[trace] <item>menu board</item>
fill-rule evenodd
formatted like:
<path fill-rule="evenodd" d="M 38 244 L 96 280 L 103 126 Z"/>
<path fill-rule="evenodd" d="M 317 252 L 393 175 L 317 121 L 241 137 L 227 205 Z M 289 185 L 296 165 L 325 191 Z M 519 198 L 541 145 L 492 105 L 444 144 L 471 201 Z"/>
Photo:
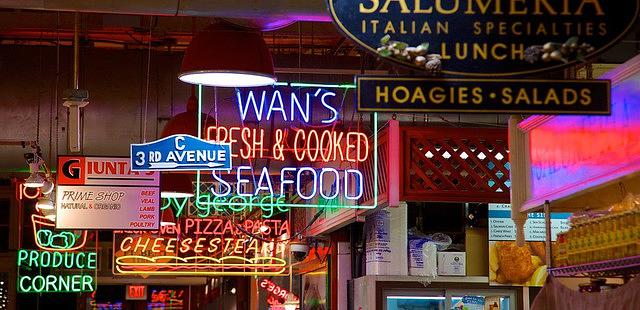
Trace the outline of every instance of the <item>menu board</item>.
<path fill-rule="evenodd" d="M 515 224 L 511 217 L 511 204 L 489 204 L 489 272 L 491 285 L 507 285 L 542 286 L 546 279 L 547 273 L 545 245 L 546 233 L 544 213 L 529 213 L 524 226 L 525 246 L 519 247 L 516 243 L 516 229 Z M 557 234 L 569 230 L 569 213 L 551 213 L 551 240 L 555 242 Z"/>
<path fill-rule="evenodd" d="M 489 204 L 489 240 L 496 241 L 507 241 L 516 239 L 516 230 L 514 221 L 511 218 L 511 204 Z M 546 236 L 544 213 L 529 213 L 524 227 L 525 241 L 540 241 L 544 243 Z M 572 213 L 551 213 L 551 235 L 552 241 L 555 241 L 558 233 L 569 230 L 568 222 L 568 218 Z"/>

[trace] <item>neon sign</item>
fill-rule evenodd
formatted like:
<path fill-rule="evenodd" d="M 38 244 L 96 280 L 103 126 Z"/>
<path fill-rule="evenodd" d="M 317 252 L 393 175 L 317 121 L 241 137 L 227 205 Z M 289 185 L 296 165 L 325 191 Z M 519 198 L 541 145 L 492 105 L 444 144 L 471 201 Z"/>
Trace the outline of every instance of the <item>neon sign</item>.
<path fill-rule="evenodd" d="M 282 305 L 286 300 L 290 293 L 295 301 L 299 298 L 294 294 L 276 284 L 268 279 L 264 279 L 260 282 L 259 286 L 270 294 L 269 298 L 267 300 L 270 305 Z"/>
<path fill-rule="evenodd" d="M 184 300 L 183 296 L 185 291 L 181 289 L 180 290 L 168 289 L 156 290 L 152 290 L 151 299 L 148 305 L 148 308 L 153 309 L 182 309 L 184 304 Z"/>
<path fill-rule="evenodd" d="M 294 122 L 298 116 L 305 123 L 311 123 L 312 107 L 317 106 L 313 104 L 314 101 L 320 103 L 322 108 L 331 113 L 328 118 L 322 119 L 320 123 L 327 124 L 335 122 L 338 117 L 338 112 L 330 100 L 337 95 L 333 92 L 324 90 L 319 88 L 314 92 L 308 92 L 304 91 L 299 94 L 291 89 L 285 87 L 283 92 L 278 88 L 273 88 L 276 90 L 269 90 L 265 89 L 256 94 L 258 91 L 251 90 L 245 93 L 239 90 L 236 94 L 239 111 L 242 121 L 246 121 L 248 116 L 250 115 L 249 111 L 253 112 L 256 120 L 260 121 L 264 120 L 268 121 L 272 118 L 280 117 L 284 121 Z M 314 111 L 313 115 L 321 115 L 320 111 Z"/>
<path fill-rule="evenodd" d="M 22 249 L 18 251 L 18 259 L 17 264 L 19 269 L 25 269 L 34 270 L 42 268 L 51 268 L 57 270 L 80 270 L 84 271 L 95 272 L 97 264 L 97 253 L 93 252 L 53 252 Z M 18 291 L 22 293 L 47 293 L 70 292 L 91 292 L 95 290 L 95 279 L 93 275 L 89 274 L 69 274 L 47 275 L 37 275 L 33 276 L 29 275 L 19 274 L 18 279 Z"/>
<path fill-rule="evenodd" d="M 86 245 L 88 232 L 84 230 L 73 231 L 69 230 L 56 230 L 54 223 L 41 214 L 32 214 L 31 219 L 34 239 L 36 246 L 41 250 L 20 249 L 17 254 L 17 266 L 18 270 L 17 287 L 18 293 L 66 293 L 91 292 L 95 290 L 96 286 L 95 274 L 97 266 L 97 252 L 78 252 Z M 27 192 L 27 188 L 19 184 L 16 195 L 18 199 L 35 199 L 42 193 L 38 190 L 33 193 Z M 36 207 L 36 211 L 43 212 L 44 211 Z"/>
<path fill-rule="evenodd" d="M 17 198 L 18 200 L 27 199 L 36 199 L 42 196 L 42 191 L 38 188 L 30 188 L 26 187 L 23 183 L 19 183 L 17 190 L 18 188 Z"/>
<path fill-rule="evenodd" d="M 320 88 L 309 88 L 297 89 L 286 87 L 267 87 L 248 90 L 240 88 L 236 95 L 240 126 L 225 126 L 217 124 L 206 129 L 206 139 L 231 145 L 231 156 L 249 161 L 249 165 L 240 165 L 228 170 L 218 170 L 211 174 L 218 186 L 212 186 L 210 190 L 214 197 L 206 200 L 198 199 L 198 208 L 202 210 L 209 208 L 242 208 L 248 205 L 261 208 L 284 207 L 288 208 L 321 207 L 375 208 L 377 203 L 377 187 L 373 186 L 365 188 L 364 184 L 377 184 L 377 135 L 373 134 L 373 139 L 358 130 L 339 130 L 335 125 L 339 122 L 342 103 L 336 100 L 337 93 Z M 269 167 L 257 168 L 251 161 L 265 160 L 287 164 L 274 174 Z M 359 200 L 364 196 L 367 188 L 373 191 L 373 205 L 361 205 Z M 245 126 L 245 122 L 268 122 L 273 126 L 270 130 Z M 373 171 L 369 174 L 362 173 L 361 168 L 368 165 Z M 375 121 L 373 130 L 377 133 L 377 125 Z"/>
<path fill-rule="evenodd" d="M 185 218 L 174 226 L 163 227 L 159 232 L 146 232 L 128 231 L 114 232 L 114 274 L 161 275 L 280 275 L 286 270 L 285 252 L 287 241 L 277 241 L 290 235 L 289 222 L 279 220 L 245 220 L 237 223 L 225 218 Z M 245 232 L 261 236 L 261 239 L 249 237 Z"/>
<path fill-rule="evenodd" d="M 253 129 L 246 127 L 237 127 L 209 126 L 206 130 L 207 139 L 228 143 L 232 146 L 237 146 L 238 151 L 232 152 L 232 157 L 240 157 L 244 159 L 251 159 L 268 158 L 285 162 L 285 154 L 292 154 L 297 161 L 323 162 L 344 161 L 355 163 L 367 161 L 369 151 L 369 141 L 367 136 L 360 132 L 328 130 L 282 129 L 276 129 L 274 136 L 277 142 L 269 149 L 265 149 L 265 129 Z M 293 143 L 290 148 L 288 139 Z"/>
<path fill-rule="evenodd" d="M 272 178 L 267 167 L 261 169 L 253 191 L 246 191 L 242 185 L 254 183 L 251 173 L 254 169 L 250 166 L 238 166 L 232 172 L 235 177 L 235 186 L 233 186 L 222 177 L 214 174 L 214 178 L 219 182 L 220 188 L 212 187 L 211 191 L 215 197 L 227 197 L 231 194 L 243 197 L 251 197 L 265 195 L 272 197 L 286 197 L 290 185 L 294 189 L 297 195 L 304 200 L 308 200 L 320 197 L 327 199 L 332 199 L 340 195 L 349 200 L 358 200 L 363 194 L 364 175 L 357 169 L 338 170 L 330 167 L 319 168 L 305 167 L 285 167 L 280 169 L 280 175 L 276 177 L 280 186 L 274 186 L 275 182 Z M 230 199 L 224 204 L 231 205 L 238 205 Z M 264 198 L 258 203 L 253 204 L 258 206 L 264 204 Z M 277 200 L 266 202 L 271 205 Z M 287 204 L 279 204 L 286 206 L 291 206 Z M 308 180 L 303 182 L 303 178 Z"/>
<path fill-rule="evenodd" d="M 87 232 L 85 229 L 78 234 L 68 231 L 55 231 L 55 224 L 52 223 L 43 216 L 36 214 L 32 214 L 32 224 L 34 235 L 36 245 L 42 250 L 49 251 L 74 251 L 84 247 L 87 239 Z"/>
<path fill-rule="evenodd" d="M 192 206 L 196 209 L 191 209 L 191 214 L 195 214 L 199 217 L 205 218 L 226 213 L 246 212 L 251 212 L 255 209 L 260 209 L 261 218 L 268 219 L 277 214 L 289 211 L 290 208 L 280 205 L 285 203 L 284 197 L 275 198 L 271 196 L 254 196 L 250 197 L 242 196 L 215 197 L 212 193 L 206 192 L 202 193 L 198 196 L 179 198 L 173 197 L 167 198 L 163 198 L 163 203 L 161 209 L 172 208 L 176 217 L 180 217 L 188 206 Z"/>

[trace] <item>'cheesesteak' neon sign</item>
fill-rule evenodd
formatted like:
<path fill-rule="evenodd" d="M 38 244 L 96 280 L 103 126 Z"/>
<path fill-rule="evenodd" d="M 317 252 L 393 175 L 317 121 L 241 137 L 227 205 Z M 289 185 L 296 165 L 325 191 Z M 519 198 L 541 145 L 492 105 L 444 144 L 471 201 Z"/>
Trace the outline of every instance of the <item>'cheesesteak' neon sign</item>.
<path fill-rule="evenodd" d="M 287 241 L 278 241 L 291 235 L 288 221 L 271 219 L 263 220 L 246 220 L 236 223 L 227 218 L 214 217 L 212 218 L 184 218 L 175 226 L 164 226 L 159 232 L 121 231 L 114 233 L 114 274 L 165 275 L 278 275 L 284 272 L 286 264 L 285 256 Z M 260 236 L 260 239 L 249 237 L 246 232 Z"/>

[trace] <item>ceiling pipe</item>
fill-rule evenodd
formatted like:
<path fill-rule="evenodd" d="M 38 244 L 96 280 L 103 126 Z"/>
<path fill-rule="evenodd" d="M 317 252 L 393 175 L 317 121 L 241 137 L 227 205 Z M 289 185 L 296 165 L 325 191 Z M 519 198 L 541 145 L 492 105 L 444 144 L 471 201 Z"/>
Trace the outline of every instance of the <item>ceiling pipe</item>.
<path fill-rule="evenodd" d="M 79 88 L 79 49 L 80 43 L 79 39 L 80 23 L 81 22 L 80 13 L 76 12 L 74 20 L 73 71 L 73 89 L 65 90 L 63 106 L 67 107 L 69 112 L 68 125 L 68 144 L 69 152 L 74 153 L 82 153 L 82 126 L 80 118 L 80 108 L 86 107 L 89 103 L 89 96 L 88 91 Z"/>
<path fill-rule="evenodd" d="M 284 20 L 293 21 L 307 21 L 328 22 L 332 21 L 327 11 L 325 0 L 273 0 L 267 1 L 249 0 L 134 0 L 91 1 L 81 0 L 0 0 L 0 8 L 55 11 L 65 11 L 95 13 L 144 15 L 152 15 L 218 17 L 247 19 L 256 20 L 259 27 L 267 27 L 272 23 L 280 23 Z"/>

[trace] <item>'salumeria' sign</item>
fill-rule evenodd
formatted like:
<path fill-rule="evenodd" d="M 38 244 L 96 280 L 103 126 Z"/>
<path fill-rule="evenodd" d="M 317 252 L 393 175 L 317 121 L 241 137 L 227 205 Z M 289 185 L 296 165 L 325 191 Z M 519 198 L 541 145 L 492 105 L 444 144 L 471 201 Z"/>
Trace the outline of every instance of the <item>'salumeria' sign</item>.
<path fill-rule="evenodd" d="M 556 70 L 601 53 L 622 38 L 631 29 L 639 14 L 640 0 L 403 0 L 328 0 L 329 10 L 337 27 L 358 44 L 373 52 L 405 65 L 424 68 L 424 60 L 415 55 L 437 54 L 441 56 L 443 73 L 447 74 L 478 77 L 526 75 Z"/>

